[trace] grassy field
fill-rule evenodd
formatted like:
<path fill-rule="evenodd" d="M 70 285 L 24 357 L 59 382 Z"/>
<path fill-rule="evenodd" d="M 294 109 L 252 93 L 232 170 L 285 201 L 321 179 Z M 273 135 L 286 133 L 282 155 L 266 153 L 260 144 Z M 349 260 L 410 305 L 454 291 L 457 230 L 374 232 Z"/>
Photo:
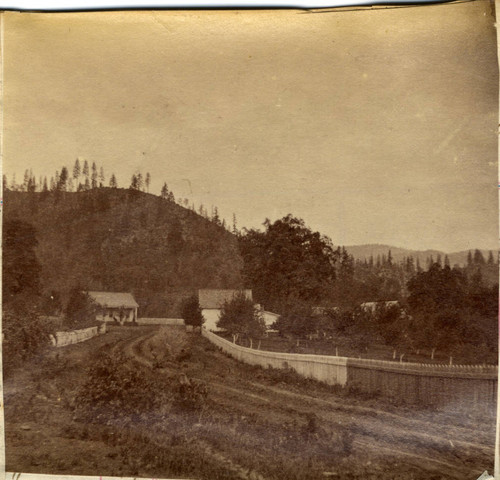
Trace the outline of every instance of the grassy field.
<path fill-rule="evenodd" d="M 437 350 L 432 358 L 432 349 L 422 349 L 417 352 L 413 351 L 396 349 L 372 340 L 366 348 L 360 348 L 354 337 L 338 335 L 331 339 L 303 339 L 297 340 L 283 337 L 276 333 L 272 333 L 267 337 L 263 338 L 259 341 L 252 341 L 252 348 L 259 348 L 263 350 L 277 352 L 309 354 L 326 355 L 394 361 L 412 362 L 428 364 L 449 364 L 450 357 Z M 469 351 L 463 354 L 457 353 L 452 359 L 452 363 L 456 365 L 483 363 L 477 360 L 477 355 L 471 355 Z M 250 340 L 242 339 L 237 342 L 242 346 L 250 347 Z M 492 354 L 489 363 L 496 364 L 496 355 Z M 232 337 L 222 335 L 225 339 L 232 341 Z"/>
<path fill-rule="evenodd" d="M 188 334 L 180 327 L 115 327 L 106 334 L 83 343 L 51 351 L 15 372 L 4 384 L 7 470 L 38 473 L 131 476 L 156 478 L 243 479 L 310 479 L 329 478 L 370 479 L 441 479 L 476 478 L 486 469 L 492 469 L 494 445 L 494 420 L 472 412 L 417 410 L 383 401 L 374 397 L 365 397 L 300 378 L 291 372 L 262 369 L 241 364 L 221 353 L 198 334 Z M 120 395 L 105 396 L 117 387 Z M 103 357 L 111 367 L 102 370 Z"/>

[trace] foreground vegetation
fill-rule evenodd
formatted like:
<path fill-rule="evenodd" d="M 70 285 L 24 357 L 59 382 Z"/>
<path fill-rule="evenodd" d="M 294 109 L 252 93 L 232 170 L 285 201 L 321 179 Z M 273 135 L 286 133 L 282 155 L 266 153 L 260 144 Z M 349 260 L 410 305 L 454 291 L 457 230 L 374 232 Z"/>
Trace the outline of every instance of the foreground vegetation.
<path fill-rule="evenodd" d="M 465 475 L 476 475 L 489 466 L 493 452 L 494 430 L 490 419 L 476 412 L 418 410 L 347 390 L 341 390 L 299 377 L 292 372 L 268 370 L 243 365 L 223 355 L 198 334 L 184 334 L 180 328 L 115 327 L 107 334 L 84 343 L 52 351 L 51 355 L 38 358 L 13 374 L 5 383 L 7 470 L 43 473 L 120 475 L 156 478 L 250 479 L 385 478 L 427 479 L 436 474 L 440 478 L 461 478 Z"/>

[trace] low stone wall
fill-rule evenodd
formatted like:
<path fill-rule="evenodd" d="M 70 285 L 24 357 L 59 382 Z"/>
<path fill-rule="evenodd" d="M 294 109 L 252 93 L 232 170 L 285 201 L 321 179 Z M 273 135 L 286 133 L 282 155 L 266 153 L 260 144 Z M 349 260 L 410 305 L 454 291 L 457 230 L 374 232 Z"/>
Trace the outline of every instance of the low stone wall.
<path fill-rule="evenodd" d="M 79 343 L 89 339 L 95 336 L 106 333 L 106 324 L 102 324 L 101 326 L 89 327 L 90 328 L 68 331 L 55 332 L 55 335 L 51 335 L 51 341 L 54 347 L 61 347 L 66 346 L 72 344 Z"/>
<path fill-rule="evenodd" d="M 304 377 L 311 378 L 333 385 L 347 386 L 361 392 L 376 394 L 395 399 L 400 402 L 430 406 L 441 406 L 477 408 L 494 412 L 496 407 L 498 372 L 498 366 L 456 366 L 429 364 L 407 363 L 329 356 L 280 353 L 256 350 L 236 345 L 203 328 L 201 333 L 214 344 L 236 359 L 252 365 L 259 365 L 265 368 L 291 368 Z"/>
<path fill-rule="evenodd" d="M 184 326 L 184 320 L 176 318 L 137 318 L 137 325 L 151 325 L 180 326 Z"/>

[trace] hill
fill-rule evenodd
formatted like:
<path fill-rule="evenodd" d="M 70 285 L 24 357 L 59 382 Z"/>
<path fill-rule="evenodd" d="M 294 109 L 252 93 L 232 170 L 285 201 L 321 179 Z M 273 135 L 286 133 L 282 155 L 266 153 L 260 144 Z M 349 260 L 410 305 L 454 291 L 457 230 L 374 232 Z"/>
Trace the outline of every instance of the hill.
<path fill-rule="evenodd" d="M 240 288 L 242 284 L 241 274 L 242 260 L 239 254 L 236 238 L 224 228 L 169 200 L 139 191 L 111 188 L 101 188 L 80 192 L 4 192 L 4 222 L 14 219 L 24 220 L 36 227 L 39 244 L 36 253 L 42 267 L 41 278 L 44 293 L 55 291 L 66 299 L 70 289 L 76 286 L 91 290 L 132 291 L 140 306 L 139 314 L 143 316 L 179 315 L 180 300 L 198 288 Z"/>

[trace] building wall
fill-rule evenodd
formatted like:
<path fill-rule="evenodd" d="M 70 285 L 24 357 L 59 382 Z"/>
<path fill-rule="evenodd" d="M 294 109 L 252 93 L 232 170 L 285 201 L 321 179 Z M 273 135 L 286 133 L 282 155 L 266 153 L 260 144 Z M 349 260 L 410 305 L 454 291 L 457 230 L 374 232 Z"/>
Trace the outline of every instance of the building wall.
<path fill-rule="evenodd" d="M 269 328 L 278 320 L 279 316 L 280 315 L 270 312 L 266 311 L 262 311 L 262 316 L 266 325 L 267 328 Z"/>
<path fill-rule="evenodd" d="M 219 330 L 216 325 L 220 317 L 221 310 L 219 309 L 203 309 L 202 314 L 205 319 L 204 325 L 203 325 L 206 330 L 211 331 L 219 331 Z"/>
<path fill-rule="evenodd" d="M 120 309 L 107 308 L 100 311 L 96 316 L 97 321 L 114 322 L 113 315 L 117 318 L 119 318 Z M 125 315 L 124 318 L 124 322 L 132 322 L 134 318 L 134 309 L 130 308 L 124 308 L 123 311 Z"/>

